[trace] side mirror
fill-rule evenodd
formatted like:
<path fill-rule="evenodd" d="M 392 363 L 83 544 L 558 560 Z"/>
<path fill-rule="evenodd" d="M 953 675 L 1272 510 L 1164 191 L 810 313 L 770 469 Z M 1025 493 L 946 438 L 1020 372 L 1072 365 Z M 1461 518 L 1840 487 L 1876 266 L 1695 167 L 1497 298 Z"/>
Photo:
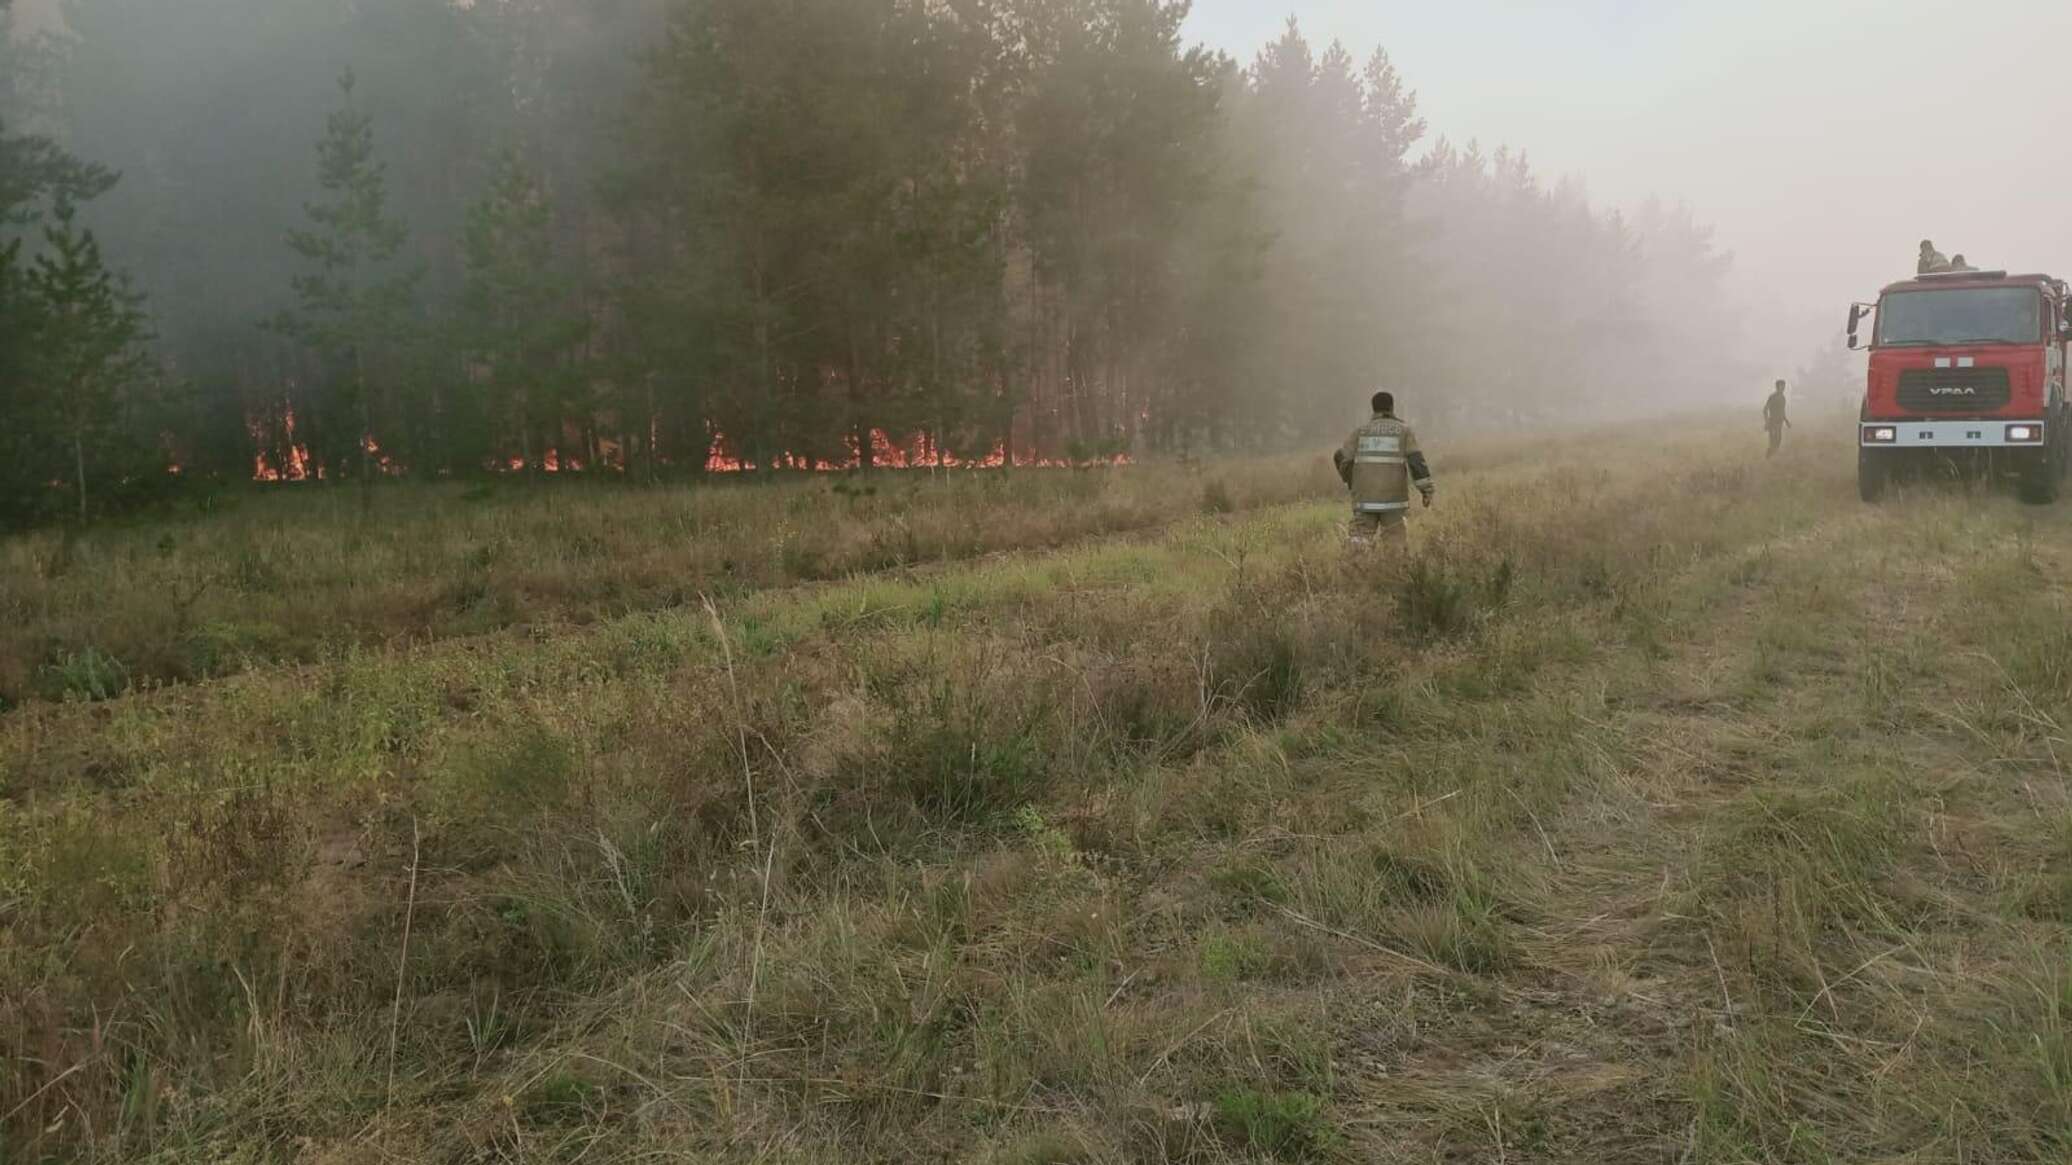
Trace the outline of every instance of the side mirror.
<path fill-rule="evenodd" d="M 1859 327 L 1864 315 L 1864 307 L 1859 304 L 1852 304 L 1849 314 L 1846 331 L 1847 335 L 1847 345 L 1850 350 L 1855 350 L 1859 347 L 1858 334 Z"/>

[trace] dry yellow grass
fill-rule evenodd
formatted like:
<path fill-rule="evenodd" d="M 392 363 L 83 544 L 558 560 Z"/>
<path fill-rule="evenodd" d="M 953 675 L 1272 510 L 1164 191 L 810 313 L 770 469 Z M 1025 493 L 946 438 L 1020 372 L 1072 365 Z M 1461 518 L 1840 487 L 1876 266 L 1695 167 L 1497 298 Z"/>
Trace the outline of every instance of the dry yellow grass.
<path fill-rule="evenodd" d="M 1451 473 L 1409 561 L 1382 568 L 1344 553 L 1336 503 L 1302 502 L 1185 519 L 1124 537 L 757 591 L 566 625 L 388 644 L 98 703 L 32 704 L 0 719 L 0 1094 L 9 1160 L 698 1160 L 2025 1161 L 2062 1159 L 2072 1136 L 2072 802 L 2059 761 L 2072 690 L 2063 587 L 2072 523 L 1996 496 L 1921 492 L 1872 511 L 1853 502 L 1845 435 L 1809 433 L 1776 463 L 1705 430 L 1656 447 L 1630 435 Z M 1201 510 L 1200 481 L 1173 477 L 1167 511 Z"/>
<path fill-rule="evenodd" d="M 213 498 L 211 513 L 86 531 L 52 530 L 0 542 L 0 708 L 34 698 L 107 694 L 156 682 L 216 678 L 261 662 L 330 659 L 353 647 L 468 636 L 522 625 L 579 623 L 685 604 L 701 593 L 738 594 L 752 589 L 1063 544 L 1088 537 L 1156 527 L 1205 510 L 1228 512 L 1329 495 L 1329 465 L 1312 456 L 1220 462 L 1211 469 L 1162 463 L 1120 470 L 849 474 L 767 481 L 718 477 L 703 485 L 649 489 L 593 480 L 389 486 L 366 496 L 352 487 L 301 486 Z"/>

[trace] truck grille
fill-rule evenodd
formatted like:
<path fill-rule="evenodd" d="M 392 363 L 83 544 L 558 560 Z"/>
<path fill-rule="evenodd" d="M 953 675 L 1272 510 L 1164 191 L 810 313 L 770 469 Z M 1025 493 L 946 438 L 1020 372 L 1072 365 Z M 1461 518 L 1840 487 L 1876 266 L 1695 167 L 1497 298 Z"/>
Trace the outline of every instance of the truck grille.
<path fill-rule="evenodd" d="M 1997 411 L 2007 405 L 2011 396 L 2008 370 L 2004 368 L 1974 368 L 1970 369 L 1916 369 L 1900 373 L 1896 402 L 1901 409 L 1915 413 L 1972 413 Z"/>

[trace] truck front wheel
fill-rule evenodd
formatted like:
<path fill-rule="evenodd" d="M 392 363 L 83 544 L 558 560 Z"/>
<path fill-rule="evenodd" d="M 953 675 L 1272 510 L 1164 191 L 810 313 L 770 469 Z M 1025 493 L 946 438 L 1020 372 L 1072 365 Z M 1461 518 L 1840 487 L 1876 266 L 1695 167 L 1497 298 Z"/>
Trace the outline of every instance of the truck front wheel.
<path fill-rule="evenodd" d="M 1877 503 L 1883 495 L 1889 475 L 1889 468 L 1886 457 L 1872 450 L 1860 448 L 1857 473 L 1860 499 L 1866 503 Z"/>
<path fill-rule="evenodd" d="M 2054 442 L 2049 449 L 2035 451 L 2022 467 L 2018 495 L 2024 503 L 2035 505 L 2048 505 L 2057 501 L 2062 477 L 2062 452 Z"/>

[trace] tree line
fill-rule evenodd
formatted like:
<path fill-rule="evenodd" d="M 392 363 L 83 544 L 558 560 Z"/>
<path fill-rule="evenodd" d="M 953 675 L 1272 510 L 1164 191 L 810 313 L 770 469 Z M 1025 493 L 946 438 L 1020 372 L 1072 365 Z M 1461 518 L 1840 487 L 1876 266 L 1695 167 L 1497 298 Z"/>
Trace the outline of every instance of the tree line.
<path fill-rule="evenodd" d="M 1185 43 L 1185 0 L 546 0 L 230 0 L 190 7 L 145 0 L 69 0 L 62 35 L 0 35 L 0 231 L 0 402 L 7 414 L 9 520 L 87 510 L 177 480 L 451 474 L 605 466 L 644 478 L 725 468 L 946 463 L 1236 449 L 1308 440 L 1343 426 L 1377 384 L 1404 389 L 1423 418 L 1463 428 L 1635 410 L 1734 373 L 1689 352 L 1719 350 L 1725 258 L 1686 210 L 1654 205 L 1628 216 L 1599 210 L 1572 184 L 1544 182 L 1520 153 L 1432 140 L 1411 87 L 1385 54 L 1314 47 L 1294 23 L 1247 63 Z"/>

